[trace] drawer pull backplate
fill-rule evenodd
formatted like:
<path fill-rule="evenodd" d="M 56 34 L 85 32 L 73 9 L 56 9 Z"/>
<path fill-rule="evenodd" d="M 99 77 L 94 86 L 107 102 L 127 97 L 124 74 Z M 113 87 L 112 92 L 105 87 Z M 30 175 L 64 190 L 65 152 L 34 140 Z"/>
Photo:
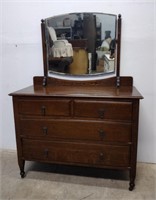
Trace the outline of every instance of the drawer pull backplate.
<path fill-rule="evenodd" d="M 105 133 L 101 128 L 99 131 L 98 129 L 98 133 L 101 139 L 104 139 Z"/>
<path fill-rule="evenodd" d="M 46 108 L 47 107 L 43 106 L 41 108 L 41 113 L 44 117 L 46 113 Z"/>
<path fill-rule="evenodd" d="M 101 152 L 99 155 L 100 162 L 101 161 L 105 160 L 104 159 L 104 153 Z"/>
<path fill-rule="evenodd" d="M 99 108 L 98 113 L 100 119 L 104 119 L 105 110 L 104 109 L 100 109 Z"/>
<path fill-rule="evenodd" d="M 43 134 L 46 135 L 48 134 L 48 128 L 47 127 L 43 127 L 42 130 L 43 130 Z"/>

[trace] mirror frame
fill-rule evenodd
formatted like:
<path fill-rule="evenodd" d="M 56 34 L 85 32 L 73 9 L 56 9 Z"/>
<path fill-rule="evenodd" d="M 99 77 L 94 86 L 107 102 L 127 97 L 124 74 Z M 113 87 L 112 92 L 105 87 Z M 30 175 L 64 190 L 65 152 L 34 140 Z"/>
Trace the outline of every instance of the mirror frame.
<path fill-rule="evenodd" d="M 42 85 L 45 86 L 47 85 L 48 72 L 48 68 L 47 45 L 48 45 L 46 39 L 46 28 L 45 21 L 43 18 L 41 21 L 41 27 L 42 43 L 42 47 L 43 59 L 44 75 L 43 81 Z M 116 87 L 119 87 L 120 85 L 120 57 L 121 41 L 121 23 L 122 17 L 121 19 L 121 14 L 119 14 L 118 17 L 117 21 L 116 34 L 117 35 L 116 40 L 117 51 L 116 56 L 116 71 L 115 69 L 116 75 Z M 77 82 L 78 79 L 73 74 L 72 77 L 74 77 Z M 108 78 L 104 77 L 106 78 L 104 79 L 109 79 L 109 76 Z M 102 74 L 101 77 L 103 76 Z M 96 78 L 96 75 L 95 76 Z"/>

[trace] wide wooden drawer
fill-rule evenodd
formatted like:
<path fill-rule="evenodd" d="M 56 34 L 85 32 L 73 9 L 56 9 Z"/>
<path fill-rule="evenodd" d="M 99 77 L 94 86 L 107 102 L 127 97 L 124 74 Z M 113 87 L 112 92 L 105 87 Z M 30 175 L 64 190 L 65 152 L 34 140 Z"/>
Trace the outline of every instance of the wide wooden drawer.
<path fill-rule="evenodd" d="M 45 140 L 54 138 L 55 139 L 69 139 L 95 141 L 114 142 L 112 143 L 123 142 L 127 142 L 127 143 L 131 141 L 131 124 L 129 123 L 107 122 L 93 121 L 89 121 L 67 120 L 41 120 L 21 119 L 20 122 L 20 133 L 23 137 L 36 138 L 40 138 L 45 139 Z"/>
<path fill-rule="evenodd" d="M 52 142 L 36 140 L 30 140 L 24 139 L 22 143 L 23 145 L 23 158 L 26 160 L 47 161 L 46 162 L 62 163 L 79 164 L 98 166 L 111 166 L 128 167 L 130 162 L 130 151 L 129 146 L 115 146 L 107 145 L 85 144 L 74 143 L 56 142 Z"/>
<path fill-rule="evenodd" d="M 131 102 L 127 102 L 109 101 L 89 101 L 79 100 L 75 100 L 74 103 L 74 115 L 75 117 L 92 118 L 104 119 L 119 120 L 130 121 L 132 117 L 132 104 Z"/>
<path fill-rule="evenodd" d="M 49 100 L 43 99 L 41 100 L 29 99 L 27 100 L 20 100 L 18 105 L 19 111 L 20 114 L 25 115 L 31 115 L 48 116 L 70 116 L 70 100 L 64 100 L 66 99 L 61 100 L 55 99 Z"/>

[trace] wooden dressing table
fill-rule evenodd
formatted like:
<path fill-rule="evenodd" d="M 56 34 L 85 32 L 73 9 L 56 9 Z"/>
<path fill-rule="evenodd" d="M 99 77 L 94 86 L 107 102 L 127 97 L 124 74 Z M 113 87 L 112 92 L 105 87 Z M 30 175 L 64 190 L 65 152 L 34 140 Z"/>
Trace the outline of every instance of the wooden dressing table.
<path fill-rule="evenodd" d="M 130 179 L 129 190 L 133 190 L 135 185 L 137 150 L 138 127 L 139 109 L 139 102 L 142 96 L 133 85 L 133 77 L 121 77 L 117 76 L 107 79 L 84 81 L 80 81 L 62 80 L 45 76 L 43 77 L 34 77 L 34 82 L 32 86 L 10 94 L 13 98 L 14 115 L 15 121 L 18 162 L 20 168 L 20 172 L 22 179 L 25 175 L 24 166 L 26 160 L 47 163 L 53 163 L 82 166 L 122 170 L 128 170 L 130 173 Z M 45 74 L 48 72 L 45 67 Z M 120 82 L 120 86 L 116 85 Z"/>

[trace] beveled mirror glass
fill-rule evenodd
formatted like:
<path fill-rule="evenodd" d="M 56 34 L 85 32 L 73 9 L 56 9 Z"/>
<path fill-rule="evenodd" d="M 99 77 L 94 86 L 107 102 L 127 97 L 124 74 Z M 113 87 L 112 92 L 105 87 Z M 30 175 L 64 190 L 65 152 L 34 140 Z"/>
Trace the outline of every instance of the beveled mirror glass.
<path fill-rule="evenodd" d="M 112 73 L 115 73 L 116 65 L 116 48 L 117 20 L 117 16 L 115 15 L 100 13 L 70 13 L 68 14 L 60 15 L 48 18 L 44 20 L 45 24 L 45 32 L 46 46 L 47 62 L 48 74 L 54 74 L 78 76 L 82 76 L 105 75 Z"/>

